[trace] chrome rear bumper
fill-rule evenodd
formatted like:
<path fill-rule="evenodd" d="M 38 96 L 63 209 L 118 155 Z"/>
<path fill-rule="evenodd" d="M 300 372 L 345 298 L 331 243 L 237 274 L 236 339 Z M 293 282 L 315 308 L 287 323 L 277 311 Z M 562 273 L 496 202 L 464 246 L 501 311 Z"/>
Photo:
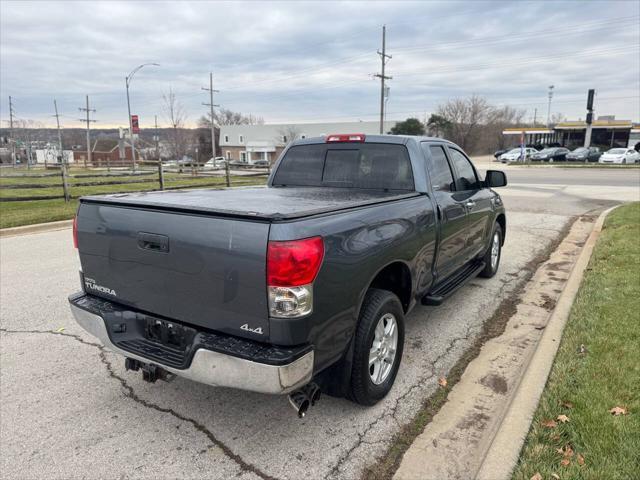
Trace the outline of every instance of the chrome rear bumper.
<path fill-rule="evenodd" d="M 176 375 L 198 382 L 214 386 L 235 388 L 243 390 L 272 394 L 286 394 L 306 384 L 311 380 L 313 372 L 314 354 L 313 349 L 289 364 L 281 365 L 271 365 L 257 362 L 201 348 L 195 351 L 193 358 L 188 368 L 184 369 L 179 369 L 168 366 L 124 350 L 113 344 L 108 335 L 104 319 L 98 315 L 83 309 L 71 303 L 70 308 L 78 324 L 89 333 L 100 340 L 104 346 L 118 354 L 144 362 L 155 364 Z"/>

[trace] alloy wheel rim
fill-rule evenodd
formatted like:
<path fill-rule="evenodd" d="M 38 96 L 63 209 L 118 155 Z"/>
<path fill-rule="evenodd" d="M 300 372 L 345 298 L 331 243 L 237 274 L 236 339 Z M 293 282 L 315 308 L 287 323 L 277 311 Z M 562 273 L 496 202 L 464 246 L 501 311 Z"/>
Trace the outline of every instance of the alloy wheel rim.
<path fill-rule="evenodd" d="M 491 251 L 491 266 L 494 270 L 497 266 L 498 261 L 499 257 L 500 248 L 499 241 L 499 236 L 497 232 L 495 232 L 493 237 Z"/>
<path fill-rule="evenodd" d="M 377 385 L 383 383 L 389 376 L 392 370 L 395 360 L 397 350 L 398 334 L 398 330 L 397 321 L 394 315 L 390 313 L 386 313 L 379 319 L 374 332 L 374 338 L 370 349 L 369 360 L 369 372 L 372 382 Z"/>

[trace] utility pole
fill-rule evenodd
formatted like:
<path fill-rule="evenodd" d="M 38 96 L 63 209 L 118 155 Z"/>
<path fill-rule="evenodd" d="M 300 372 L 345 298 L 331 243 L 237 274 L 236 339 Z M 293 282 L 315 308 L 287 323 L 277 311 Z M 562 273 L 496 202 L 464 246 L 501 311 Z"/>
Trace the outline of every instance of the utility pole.
<path fill-rule="evenodd" d="M 537 108 L 535 108 L 534 111 L 533 125 L 535 128 L 537 121 Z"/>
<path fill-rule="evenodd" d="M 157 115 L 154 116 L 155 126 L 155 130 L 154 139 L 155 143 L 156 155 L 158 163 L 159 186 L 160 190 L 164 190 L 164 182 L 163 167 L 161 159 L 159 153 L 159 137 L 158 132 Z"/>
<path fill-rule="evenodd" d="M 211 135 L 212 153 L 212 157 L 214 160 L 214 164 L 215 166 L 216 149 L 215 132 L 214 111 L 214 107 L 219 107 L 219 105 L 214 104 L 213 99 L 213 93 L 219 93 L 219 91 L 213 89 L 213 75 L 210 71 L 210 77 L 209 88 L 202 87 L 202 90 L 209 91 L 210 99 L 209 103 L 203 103 L 204 106 L 210 106 L 211 126 Z M 225 161 L 225 166 L 226 186 L 229 187 L 230 185 L 230 177 L 229 166 L 228 161 Z"/>
<path fill-rule="evenodd" d="M 381 79 L 380 106 L 380 120 L 379 133 L 382 134 L 384 133 L 384 121 L 385 99 L 385 80 L 393 78 L 385 75 L 385 67 L 387 59 L 391 59 L 392 56 L 386 54 L 386 25 L 383 25 L 382 32 L 382 51 L 378 50 L 377 52 L 381 59 L 381 73 L 373 75 Z"/>
<path fill-rule="evenodd" d="M 83 111 L 86 112 L 86 133 L 87 151 L 87 155 L 84 162 L 84 167 L 87 168 L 87 163 L 91 164 L 92 161 L 91 156 L 90 125 L 91 122 L 96 122 L 96 120 L 90 120 L 90 113 L 93 112 L 95 113 L 97 111 L 94 109 L 90 109 L 89 102 L 89 97 L 90 96 L 86 95 L 86 108 L 79 107 L 79 111 Z M 80 119 L 80 121 L 85 121 L 85 119 Z"/>
<path fill-rule="evenodd" d="M 551 122 L 551 116 L 550 118 L 551 112 L 551 101 L 552 101 L 554 85 L 550 85 L 548 88 L 548 109 L 547 122 L 547 126 L 550 126 Z"/>
<path fill-rule="evenodd" d="M 13 133 L 13 120 L 15 113 L 13 107 L 12 98 L 13 97 L 9 96 L 10 130 L 10 136 L 11 152 L 12 164 L 15 169 L 16 165 L 16 158 L 15 145 L 15 141 Z"/>
<path fill-rule="evenodd" d="M 59 115 L 57 107 L 57 102 L 54 98 L 54 103 L 55 115 L 57 124 L 58 142 L 58 147 L 60 152 L 60 156 L 62 179 L 62 183 L 65 202 L 69 202 L 70 198 L 68 189 L 67 178 L 66 166 L 63 149 L 62 138 L 59 119 Z"/>
<path fill-rule="evenodd" d="M 157 115 L 154 116 L 155 124 L 155 133 L 154 137 L 156 154 L 156 158 L 160 161 L 159 146 L 159 136 L 158 132 Z"/>

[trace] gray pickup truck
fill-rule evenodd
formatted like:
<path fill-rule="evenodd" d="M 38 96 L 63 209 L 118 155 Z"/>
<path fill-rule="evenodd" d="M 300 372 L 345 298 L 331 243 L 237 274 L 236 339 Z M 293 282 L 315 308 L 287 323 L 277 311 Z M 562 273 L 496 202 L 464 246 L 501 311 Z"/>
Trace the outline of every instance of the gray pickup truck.
<path fill-rule="evenodd" d="M 207 384 L 273 394 L 286 394 L 301 417 L 322 391 L 366 405 L 375 404 L 391 390 L 403 355 L 405 315 L 418 303 L 436 305 L 474 276 L 492 277 L 497 271 L 506 230 L 506 216 L 500 196 L 491 188 L 507 185 L 503 172 L 490 170 L 482 180 L 470 160 L 458 146 L 438 138 L 352 134 L 339 134 L 295 141 L 286 148 L 273 168 L 267 187 L 218 190 L 171 191 L 82 197 L 74 224 L 74 241 L 80 255 L 82 291 L 69 296 L 70 307 L 78 323 L 110 349 L 124 356 L 127 370 L 142 371 L 144 380 L 170 379 L 176 375 Z"/>

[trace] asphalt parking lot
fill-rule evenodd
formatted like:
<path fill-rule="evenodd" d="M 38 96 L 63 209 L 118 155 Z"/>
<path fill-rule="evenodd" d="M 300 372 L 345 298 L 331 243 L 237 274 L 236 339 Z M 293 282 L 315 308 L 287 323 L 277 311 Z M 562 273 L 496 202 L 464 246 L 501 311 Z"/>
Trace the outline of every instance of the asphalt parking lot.
<path fill-rule="evenodd" d="M 476 338 L 484 321 L 491 317 L 500 303 L 508 299 L 535 267 L 535 260 L 554 242 L 576 215 L 596 212 L 621 200 L 640 199 L 640 171 L 614 171 L 599 176 L 600 182 L 594 186 L 591 171 L 576 170 L 567 174 L 550 169 L 508 170 L 511 185 L 501 191 L 508 211 L 507 236 L 499 274 L 491 280 L 475 279 L 439 307 L 417 307 L 407 319 L 405 355 L 394 389 L 382 403 L 367 409 L 343 400 L 326 396 L 300 421 L 284 398 L 210 387 L 177 378 L 171 383 L 146 384 L 138 374 L 125 371 L 122 359 L 103 349 L 74 323 L 67 305 L 67 295 L 79 289 L 78 262 L 68 230 L 0 239 L 0 314 L 2 331 L 0 337 L 0 466 L 3 478 L 245 478 L 311 479 L 356 478 L 384 452 L 395 432 L 410 420 L 422 401 L 437 388 L 437 378 L 445 375 Z M 480 168 L 501 168 L 496 165 L 480 164 Z"/>

